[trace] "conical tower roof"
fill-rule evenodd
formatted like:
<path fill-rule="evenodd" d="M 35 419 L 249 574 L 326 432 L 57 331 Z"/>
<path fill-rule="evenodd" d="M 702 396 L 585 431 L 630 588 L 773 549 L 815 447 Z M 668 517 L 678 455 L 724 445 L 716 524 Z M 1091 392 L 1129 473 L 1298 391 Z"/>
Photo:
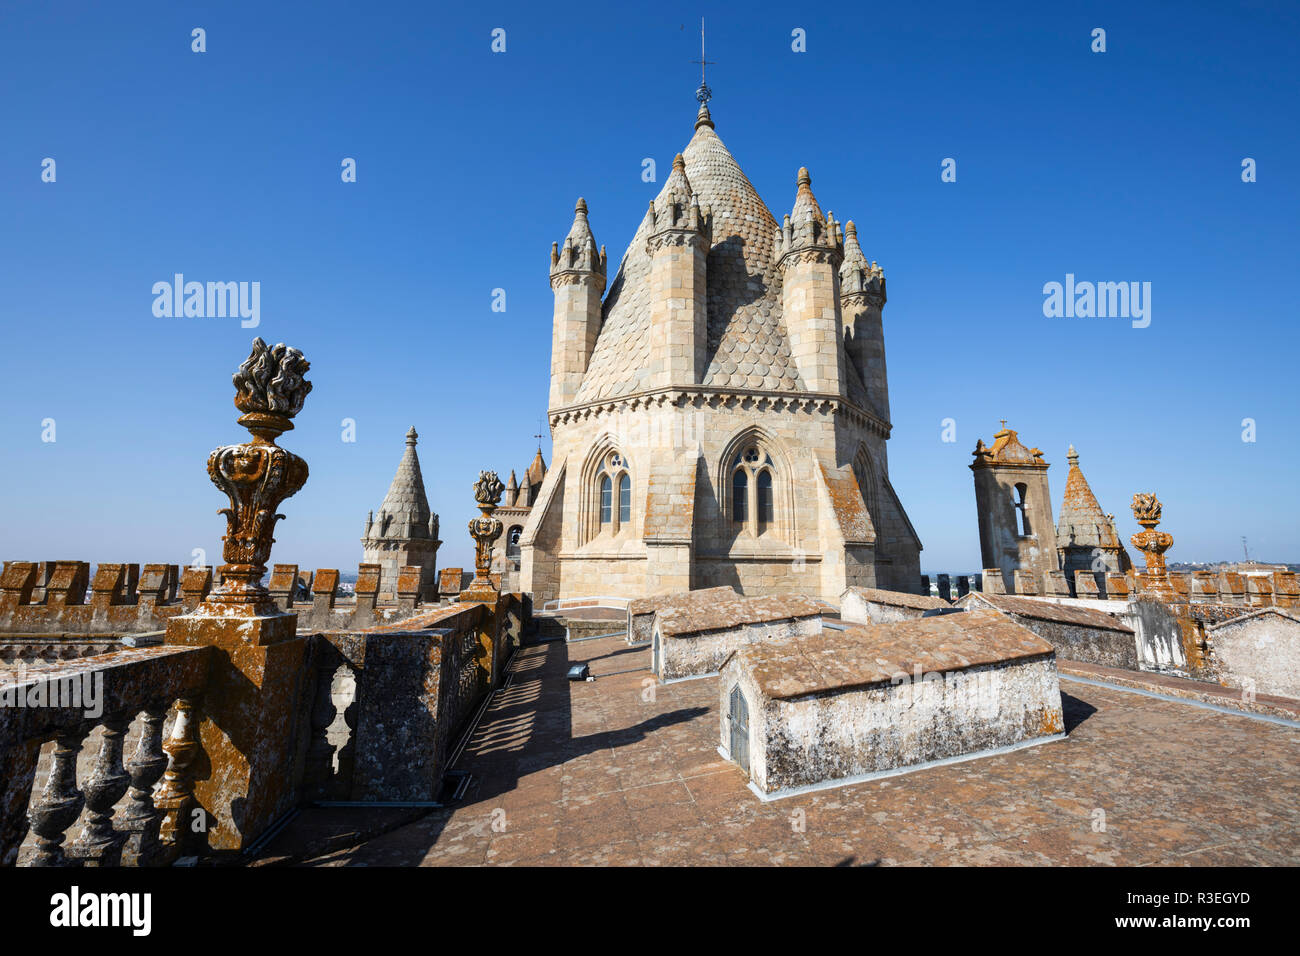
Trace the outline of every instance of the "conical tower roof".
<path fill-rule="evenodd" d="M 683 151 L 684 169 L 681 178 L 670 174 L 655 202 L 686 181 L 701 209 L 712 215 L 712 243 L 707 260 L 707 332 L 705 385 L 790 392 L 806 390 L 794 363 L 782 315 L 781 278 L 772 254 L 779 224 L 716 132 L 706 109 L 701 110 L 690 142 Z M 649 387 L 650 328 L 650 255 L 646 247 L 651 222 L 647 214 L 630 243 L 604 301 L 602 328 L 576 401 L 582 403 L 632 394 Z M 850 398 L 864 403 L 866 391 L 855 371 L 849 377 Z"/>
<path fill-rule="evenodd" d="M 413 514 L 413 523 L 417 529 L 421 527 L 427 528 L 431 514 L 416 448 L 418 435 L 413 426 L 406 435 L 406 446 L 394 478 L 379 510 L 381 527 L 383 515 L 391 515 L 395 520 L 389 535 Z"/>
<path fill-rule="evenodd" d="M 1120 547 L 1111 518 L 1104 513 L 1079 466 L 1079 456 L 1071 444 L 1067 457 L 1069 465 L 1064 497 L 1057 528 L 1058 544 L 1062 547 L 1069 545 L 1084 547 L 1116 548 Z"/>
<path fill-rule="evenodd" d="M 540 485 L 545 476 L 547 471 L 547 467 L 542 455 L 541 447 L 539 445 L 535 457 L 526 471 L 526 480 L 530 486 L 536 487 Z"/>

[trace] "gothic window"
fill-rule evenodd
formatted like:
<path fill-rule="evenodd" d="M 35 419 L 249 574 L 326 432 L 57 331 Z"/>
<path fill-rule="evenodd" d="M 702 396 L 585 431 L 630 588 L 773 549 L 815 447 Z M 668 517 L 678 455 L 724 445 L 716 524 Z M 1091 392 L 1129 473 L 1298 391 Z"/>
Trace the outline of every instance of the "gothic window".
<path fill-rule="evenodd" d="M 748 489 L 748 473 L 742 469 L 736 469 L 733 478 L 733 520 L 739 524 L 744 524 L 747 519 Z"/>
<path fill-rule="evenodd" d="M 1019 532 L 1023 536 L 1031 536 L 1031 529 L 1027 506 L 1027 485 L 1019 482 L 1015 487 L 1014 505 L 1018 513 Z"/>
<path fill-rule="evenodd" d="M 749 445 L 734 457 L 731 467 L 732 494 L 731 499 L 731 515 L 733 523 L 752 535 L 757 536 L 771 529 L 775 521 L 774 486 L 774 466 L 770 455 L 755 445 Z"/>
<path fill-rule="evenodd" d="M 757 493 L 757 512 L 756 516 L 760 532 L 773 523 L 773 506 L 772 475 L 771 471 L 766 469 L 759 472 L 756 489 Z"/>
<path fill-rule="evenodd" d="M 615 450 L 604 454 L 595 464 L 596 518 L 590 536 L 607 533 L 616 535 L 625 529 L 630 529 L 632 524 L 632 481 L 629 466 L 621 454 Z"/>
<path fill-rule="evenodd" d="M 522 527 L 517 525 L 511 527 L 507 535 L 506 556 L 513 561 L 518 562 L 520 558 L 520 541 L 522 533 Z"/>

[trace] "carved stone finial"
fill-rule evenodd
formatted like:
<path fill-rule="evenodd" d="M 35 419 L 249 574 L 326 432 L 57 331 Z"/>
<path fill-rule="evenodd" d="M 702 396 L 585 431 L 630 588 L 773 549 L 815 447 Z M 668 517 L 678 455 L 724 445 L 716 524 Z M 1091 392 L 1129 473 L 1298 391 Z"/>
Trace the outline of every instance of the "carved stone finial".
<path fill-rule="evenodd" d="M 1146 568 L 1143 578 L 1143 590 L 1163 600 L 1173 600 L 1176 596 L 1168 575 L 1164 554 L 1173 544 L 1172 536 L 1164 532 L 1155 530 L 1161 519 L 1162 506 L 1155 494 L 1144 493 L 1133 495 L 1132 508 L 1135 518 L 1144 530 L 1130 538 L 1131 543 L 1144 554 Z"/>
<path fill-rule="evenodd" d="M 1155 494 L 1134 494 L 1132 501 L 1132 508 L 1136 521 L 1145 528 L 1153 528 L 1158 525 L 1161 519 L 1162 507 Z"/>
<path fill-rule="evenodd" d="M 310 367 L 299 350 L 279 344 L 270 349 L 259 337 L 253 341 L 252 352 L 233 377 L 236 407 L 245 414 L 238 420 L 253 434 L 253 441 L 218 448 L 210 454 L 207 465 L 210 480 L 229 498 L 230 507 L 218 511 L 227 518 L 227 531 L 223 538 L 223 584 L 210 594 L 204 606 L 214 613 L 260 614 L 275 613 L 276 607 L 261 582 L 271 550 L 275 523 L 284 516 L 276 512 L 280 504 L 303 487 L 308 477 L 307 462 L 275 444 L 275 437 L 293 427 L 290 420 L 301 411 L 305 398 L 313 386 L 302 377 Z"/>
<path fill-rule="evenodd" d="M 301 352 L 282 343 L 270 347 L 258 336 L 253 341 L 250 355 L 235 373 L 232 380 L 236 390 L 234 404 L 244 414 L 238 421 L 254 434 L 255 440 L 273 442 L 279 434 L 293 428 L 291 420 L 301 411 L 306 397 L 313 387 L 304 377 L 310 366 Z"/>
<path fill-rule="evenodd" d="M 505 488 L 495 471 L 481 471 L 479 477 L 474 484 L 474 496 L 479 508 L 489 515 L 500 501 Z"/>
<path fill-rule="evenodd" d="M 475 576 L 464 593 L 484 594 L 495 591 L 490 578 L 493 544 L 503 531 L 503 522 L 492 516 L 506 488 L 495 471 L 482 471 L 474 484 L 474 496 L 481 514 L 468 522 L 469 533 L 476 543 Z"/>

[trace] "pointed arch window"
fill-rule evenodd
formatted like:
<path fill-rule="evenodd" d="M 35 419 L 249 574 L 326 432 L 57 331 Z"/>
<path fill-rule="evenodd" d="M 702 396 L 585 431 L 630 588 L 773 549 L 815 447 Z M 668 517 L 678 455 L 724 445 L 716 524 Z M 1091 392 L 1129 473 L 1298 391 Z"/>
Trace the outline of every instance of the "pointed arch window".
<path fill-rule="evenodd" d="M 632 528 L 632 480 L 629 466 L 619 451 L 609 451 L 600 458 L 595 468 L 594 480 L 595 500 L 595 521 L 589 536 L 607 534 L 615 535 Z"/>
<path fill-rule="evenodd" d="M 776 510 L 774 488 L 776 479 L 775 466 L 770 455 L 756 445 L 749 445 L 737 454 L 731 464 L 731 484 L 730 511 L 733 525 L 753 536 L 759 536 L 773 529 L 776 521 Z"/>
<path fill-rule="evenodd" d="M 599 523 L 603 530 L 612 523 L 612 485 L 610 475 L 602 474 L 600 481 L 600 512 Z"/>
<path fill-rule="evenodd" d="M 629 524 L 631 520 L 631 483 L 630 476 L 627 472 L 623 472 L 618 479 L 619 507 L 619 522 L 620 526 Z"/>
<path fill-rule="evenodd" d="M 772 473 L 770 469 L 765 468 L 759 472 L 756 485 L 756 518 L 760 533 L 773 523 L 774 519 L 773 494 L 773 484 Z"/>

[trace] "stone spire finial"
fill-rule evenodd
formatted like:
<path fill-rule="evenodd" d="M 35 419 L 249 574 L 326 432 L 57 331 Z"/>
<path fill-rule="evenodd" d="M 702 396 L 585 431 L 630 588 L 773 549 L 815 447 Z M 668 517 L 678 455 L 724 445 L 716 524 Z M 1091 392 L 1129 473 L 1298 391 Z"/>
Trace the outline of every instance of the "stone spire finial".
<path fill-rule="evenodd" d="M 506 507 L 515 507 L 517 503 L 519 495 L 519 487 L 515 472 L 512 468 L 509 480 L 506 486 L 505 503 Z"/>
<path fill-rule="evenodd" d="M 565 281 L 583 274 L 593 274 L 600 279 L 600 290 L 603 291 L 606 272 L 606 253 L 603 245 L 598 248 L 588 221 L 588 209 L 584 198 L 579 197 L 574 208 L 574 221 L 562 245 L 553 242 L 551 254 L 551 279 L 553 287 L 558 280 Z"/>
<path fill-rule="evenodd" d="M 686 163 L 683 154 L 679 153 L 674 157 L 671 171 L 660 193 L 649 205 L 650 231 L 649 244 L 656 245 L 656 237 L 665 232 L 677 233 L 682 231 L 696 233 L 706 238 L 709 234 L 709 217 L 707 211 L 702 211 L 686 172 Z"/>
<path fill-rule="evenodd" d="M 1074 446 L 1071 443 L 1068 448 L 1067 457 L 1067 461 L 1071 467 L 1077 467 L 1079 458 L 1078 454 Z"/>
<path fill-rule="evenodd" d="M 843 254 L 844 258 L 839 271 L 841 286 L 841 298 L 865 294 L 873 305 L 882 306 L 886 300 L 884 271 L 874 262 L 868 262 L 861 248 L 858 238 L 856 224 L 851 219 L 844 224 Z"/>
<path fill-rule="evenodd" d="M 834 221 L 833 215 L 824 216 L 811 187 L 811 178 L 807 167 L 800 167 L 797 177 L 797 193 L 792 212 L 785 217 L 778 233 L 775 254 L 779 262 L 793 253 L 807 253 L 813 255 L 820 261 L 828 261 L 838 268 L 843 256 L 843 246 L 840 225 Z"/>
<path fill-rule="evenodd" d="M 707 103 L 701 103 L 694 126 L 695 131 L 705 126 L 711 129 L 716 128 L 707 105 Z"/>
<path fill-rule="evenodd" d="M 411 426 L 406 434 L 405 439 L 407 445 L 413 447 L 418 443 L 418 434 L 414 426 Z"/>

